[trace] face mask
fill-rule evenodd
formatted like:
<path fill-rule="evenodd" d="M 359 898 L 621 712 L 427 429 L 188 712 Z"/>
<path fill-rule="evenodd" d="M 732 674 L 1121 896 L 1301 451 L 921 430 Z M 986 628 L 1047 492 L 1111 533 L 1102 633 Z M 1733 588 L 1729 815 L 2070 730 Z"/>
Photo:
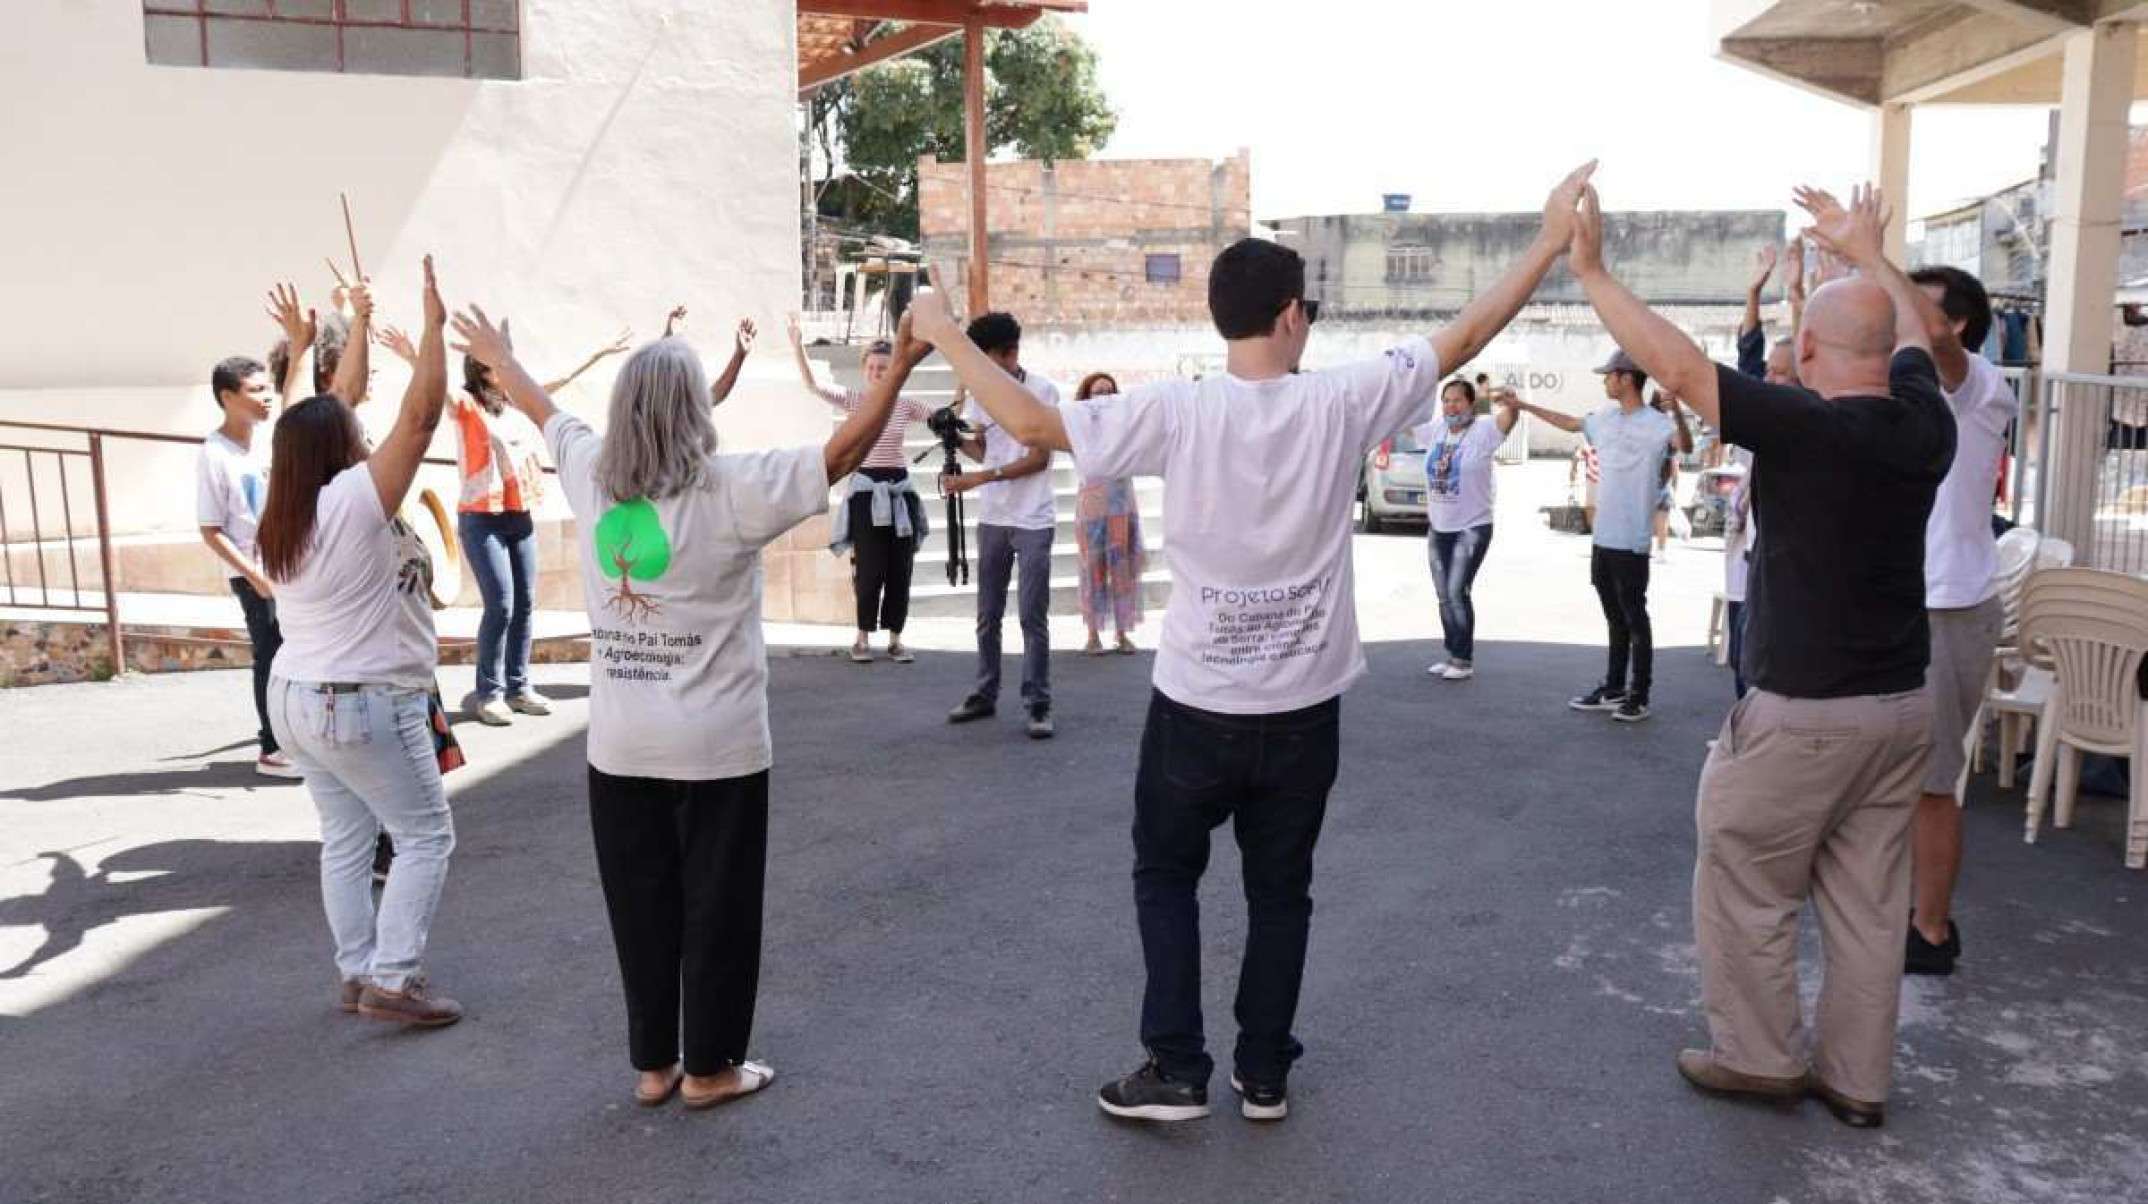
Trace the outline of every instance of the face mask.
<path fill-rule="evenodd" d="M 1470 425 L 1474 417 L 1474 413 L 1466 412 L 1459 415 L 1448 416 L 1446 421 L 1451 430 L 1459 431 Z"/>

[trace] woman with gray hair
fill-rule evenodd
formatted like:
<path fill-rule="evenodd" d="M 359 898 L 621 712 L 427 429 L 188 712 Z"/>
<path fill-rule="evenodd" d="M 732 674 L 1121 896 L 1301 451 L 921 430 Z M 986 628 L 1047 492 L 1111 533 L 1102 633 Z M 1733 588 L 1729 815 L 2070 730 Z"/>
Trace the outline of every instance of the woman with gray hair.
<path fill-rule="evenodd" d="M 454 318 L 459 348 L 491 368 L 510 402 L 542 429 L 575 521 L 592 638 L 588 750 L 590 809 L 596 856 L 624 985 L 637 1103 L 655 1107 L 677 1092 L 689 1108 L 708 1108 L 759 1090 L 774 1078 L 767 1064 L 746 1060 L 759 972 L 770 767 L 760 550 L 793 526 L 827 508 L 829 488 L 856 470 L 883 430 L 910 369 L 930 351 L 902 329 L 893 368 L 824 445 L 719 455 L 704 368 L 687 342 L 667 337 L 634 351 L 615 379 L 605 435 L 559 409 L 518 362 L 499 327 L 475 306 Z"/>

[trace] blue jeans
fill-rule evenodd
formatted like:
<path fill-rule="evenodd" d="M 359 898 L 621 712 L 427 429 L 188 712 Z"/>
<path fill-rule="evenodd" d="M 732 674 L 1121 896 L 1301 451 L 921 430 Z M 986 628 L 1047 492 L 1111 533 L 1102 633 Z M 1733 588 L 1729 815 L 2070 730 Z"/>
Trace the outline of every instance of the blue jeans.
<path fill-rule="evenodd" d="M 989 702 L 996 702 L 1000 690 L 1002 649 L 1001 634 L 1009 583 L 1019 567 L 1017 602 L 1023 645 L 1021 696 L 1027 706 L 1050 706 L 1048 613 L 1050 597 L 1049 577 L 1054 531 L 1050 528 L 1033 530 L 980 523 L 977 528 L 978 615 L 977 620 L 978 674 L 975 692 Z"/>
<path fill-rule="evenodd" d="M 520 695 L 528 688 L 527 671 L 531 647 L 531 624 L 538 555 L 532 517 L 526 510 L 496 514 L 461 513 L 458 517 L 458 533 L 482 597 L 483 611 L 479 627 L 476 666 L 477 695 L 492 700 L 504 694 Z"/>
<path fill-rule="evenodd" d="M 1473 661 L 1474 629 L 1473 582 L 1488 551 L 1493 532 L 1491 523 L 1455 532 L 1432 531 L 1428 543 L 1430 567 L 1437 594 L 1445 648 L 1452 659 L 1464 662 Z"/>
<path fill-rule="evenodd" d="M 320 867 L 324 908 L 335 944 L 340 976 L 399 991 L 419 970 L 456 838 L 428 724 L 428 690 L 377 684 L 327 685 L 278 679 L 270 682 L 270 717 L 280 744 L 302 773 L 320 815 L 322 841 Z M 376 914 L 371 883 L 376 841 L 383 830 L 394 840 L 395 856 Z"/>

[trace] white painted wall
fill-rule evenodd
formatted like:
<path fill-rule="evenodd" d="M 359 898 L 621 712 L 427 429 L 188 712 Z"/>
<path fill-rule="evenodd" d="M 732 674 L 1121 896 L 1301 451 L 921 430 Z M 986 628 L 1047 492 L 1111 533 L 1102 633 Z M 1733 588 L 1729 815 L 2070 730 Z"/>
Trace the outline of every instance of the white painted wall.
<path fill-rule="evenodd" d="M 0 52 L 0 352 L 0 417 L 202 434 L 219 420 L 206 380 L 214 361 L 229 354 L 262 355 L 276 336 L 261 301 L 272 280 L 292 279 L 325 308 L 328 255 L 346 258 L 336 192 L 350 193 L 361 251 L 387 321 L 415 323 L 419 256 L 433 251 L 450 306 L 476 301 L 514 316 L 518 344 L 537 371 L 563 370 L 627 325 L 652 338 L 671 303 L 691 306 L 690 332 L 719 368 L 736 316 L 756 315 L 766 337 L 739 390 L 718 416 L 728 446 L 749 447 L 825 436 L 823 414 L 796 399 L 778 322 L 798 292 L 794 10 L 791 0 L 522 0 L 524 80 L 507 82 L 146 66 L 138 0 L 10 0 Z M 114 453 L 114 525 L 125 531 L 192 527 L 190 452 L 133 449 Z M 401 365 L 380 351 L 371 425 L 385 430 L 404 381 Z M 615 360 L 593 372 L 564 402 L 599 419 Z"/>

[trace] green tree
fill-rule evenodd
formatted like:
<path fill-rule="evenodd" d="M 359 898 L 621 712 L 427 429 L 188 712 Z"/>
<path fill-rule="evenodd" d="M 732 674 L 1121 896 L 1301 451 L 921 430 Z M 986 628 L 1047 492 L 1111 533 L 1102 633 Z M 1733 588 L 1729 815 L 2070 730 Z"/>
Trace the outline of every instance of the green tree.
<path fill-rule="evenodd" d="M 646 499 L 635 499 L 617 504 L 603 515 L 593 531 L 598 566 L 605 576 L 618 579 L 619 591 L 607 600 L 606 607 L 628 620 L 637 621 L 658 614 L 660 607 L 650 596 L 635 593 L 631 586 L 633 580 L 652 581 L 666 573 L 673 552 L 655 507 Z"/>
<path fill-rule="evenodd" d="M 944 161 L 965 160 L 963 39 L 958 37 L 906 58 L 872 68 L 813 95 L 810 119 L 829 171 L 843 170 L 817 187 L 822 217 L 909 239 L 917 236 L 917 160 L 928 153 Z M 986 34 L 986 155 L 1010 150 L 1023 158 L 1055 160 L 1087 158 L 1108 141 L 1118 121 L 1098 82 L 1096 53 L 1076 32 L 1049 16 L 1022 30 L 993 30 Z"/>

